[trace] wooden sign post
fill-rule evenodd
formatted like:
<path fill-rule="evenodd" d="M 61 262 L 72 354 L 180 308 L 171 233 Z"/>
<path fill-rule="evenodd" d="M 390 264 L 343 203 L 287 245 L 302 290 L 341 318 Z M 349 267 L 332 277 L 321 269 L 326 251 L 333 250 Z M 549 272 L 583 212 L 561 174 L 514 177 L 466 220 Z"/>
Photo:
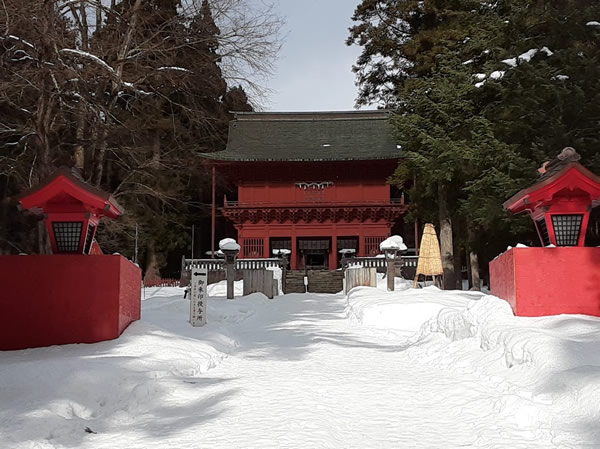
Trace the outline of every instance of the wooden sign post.
<path fill-rule="evenodd" d="M 192 269 L 190 300 L 190 323 L 195 327 L 203 326 L 206 322 L 206 293 L 208 282 L 208 273 L 207 269 Z"/>

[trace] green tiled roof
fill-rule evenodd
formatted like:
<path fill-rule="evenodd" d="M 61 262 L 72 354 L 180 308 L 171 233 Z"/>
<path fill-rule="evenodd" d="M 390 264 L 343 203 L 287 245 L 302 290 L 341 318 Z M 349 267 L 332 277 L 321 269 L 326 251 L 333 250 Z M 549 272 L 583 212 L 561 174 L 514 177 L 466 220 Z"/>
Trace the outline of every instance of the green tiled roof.
<path fill-rule="evenodd" d="M 226 161 L 323 161 L 395 159 L 400 157 L 400 151 L 393 137 L 388 123 L 389 111 L 371 111 L 323 112 L 289 113 L 259 113 L 253 112 L 235 113 L 235 119 L 230 123 L 227 147 L 224 151 L 204 154 L 203 157 Z"/>

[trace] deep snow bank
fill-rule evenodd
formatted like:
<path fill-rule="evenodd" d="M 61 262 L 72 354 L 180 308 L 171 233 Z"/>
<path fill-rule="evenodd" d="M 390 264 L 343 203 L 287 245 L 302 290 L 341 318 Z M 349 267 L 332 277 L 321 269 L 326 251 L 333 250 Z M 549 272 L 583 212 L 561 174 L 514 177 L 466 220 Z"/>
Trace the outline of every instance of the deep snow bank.
<path fill-rule="evenodd" d="M 389 329 L 413 333 L 419 331 L 424 323 L 436 316 L 442 310 L 447 308 L 463 310 L 471 299 L 482 297 L 482 293 L 472 292 L 442 291 L 433 286 L 420 289 L 412 289 L 412 282 L 401 279 L 396 279 L 395 292 L 385 292 L 385 280 L 378 282 L 378 288 L 358 287 L 351 290 L 348 296 L 347 316 L 351 320 L 365 325 L 382 329 Z"/>
<path fill-rule="evenodd" d="M 565 315 L 535 318 L 515 317 L 508 303 L 494 296 L 462 291 L 441 291 L 433 287 L 392 292 L 384 292 L 378 289 L 361 287 L 351 291 L 348 298 L 347 315 L 354 321 L 370 327 L 404 332 L 406 353 L 415 359 L 447 370 L 466 371 L 491 379 L 508 392 L 502 396 L 499 407 L 514 414 L 519 423 L 548 422 L 554 433 L 556 448 L 600 447 L 600 369 L 600 318 L 580 315 Z"/>

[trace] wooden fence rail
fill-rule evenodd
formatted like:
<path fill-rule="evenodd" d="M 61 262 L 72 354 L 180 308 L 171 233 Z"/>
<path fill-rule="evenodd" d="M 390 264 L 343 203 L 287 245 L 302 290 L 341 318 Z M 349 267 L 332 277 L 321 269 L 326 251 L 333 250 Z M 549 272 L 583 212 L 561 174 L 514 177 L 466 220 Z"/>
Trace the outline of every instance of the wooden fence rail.
<path fill-rule="evenodd" d="M 358 286 L 362 286 L 377 287 L 377 273 L 376 268 L 370 268 L 358 267 L 354 266 L 347 269 L 344 274 L 344 293 L 346 294 L 353 288 Z"/>
<path fill-rule="evenodd" d="M 185 286 L 189 283 L 191 275 L 191 270 L 195 268 L 207 269 L 209 273 L 209 284 L 224 279 L 223 275 L 225 271 L 225 259 L 187 259 L 183 256 L 182 260 L 180 285 Z M 278 267 L 284 270 L 287 263 L 284 258 L 257 258 L 255 259 L 237 259 L 235 269 L 238 273 L 247 270 L 263 270 L 270 267 Z"/>

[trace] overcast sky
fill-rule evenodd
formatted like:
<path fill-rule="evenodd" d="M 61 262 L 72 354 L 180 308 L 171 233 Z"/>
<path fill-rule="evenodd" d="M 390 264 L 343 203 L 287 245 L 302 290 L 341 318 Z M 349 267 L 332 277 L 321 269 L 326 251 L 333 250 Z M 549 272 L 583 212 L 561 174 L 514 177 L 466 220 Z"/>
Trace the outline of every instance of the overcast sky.
<path fill-rule="evenodd" d="M 353 24 L 351 17 L 360 0 L 273 0 L 278 12 L 287 22 L 284 29 L 286 38 L 277 63 L 275 75 L 269 82 L 267 86 L 274 91 L 270 98 L 270 103 L 265 104 L 265 109 L 271 111 L 294 111 L 353 110 L 357 91 L 354 84 L 355 78 L 351 69 L 360 52 L 360 48 L 356 46 L 349 47 L 345 45 L 345 40 L 348 36 L 348 28 Z"/>

